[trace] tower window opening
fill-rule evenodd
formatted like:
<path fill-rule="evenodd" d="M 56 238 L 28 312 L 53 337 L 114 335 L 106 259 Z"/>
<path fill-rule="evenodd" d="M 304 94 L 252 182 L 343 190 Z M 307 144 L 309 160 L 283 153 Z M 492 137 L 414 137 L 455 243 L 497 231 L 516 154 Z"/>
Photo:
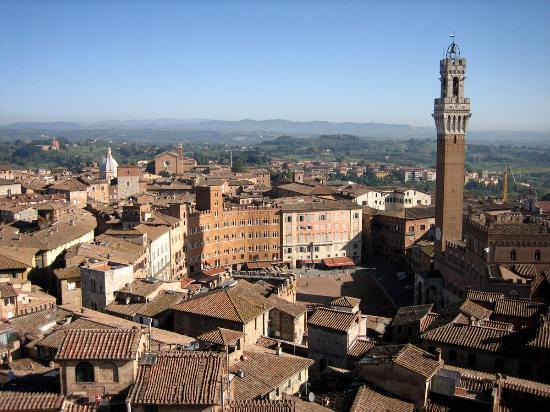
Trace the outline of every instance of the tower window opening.
<path fill-rule="evenodd" d="M 517 257 L 517 253 L 515 249 L 512 249 L 510 253 L 510 260 L 512 261 L 516 261 Z"/>
<path fill-rule="evenodd" d="M 459 81 L 458 77 L 454 77 L 453 80 L 453 97 L 458 97 L 459 91 Z"/>
<path fill-rule="evenodd" d="M 454 144 L 458 143 L 457 142 L 457 138 L 455 134 L 454 139 Z"/>

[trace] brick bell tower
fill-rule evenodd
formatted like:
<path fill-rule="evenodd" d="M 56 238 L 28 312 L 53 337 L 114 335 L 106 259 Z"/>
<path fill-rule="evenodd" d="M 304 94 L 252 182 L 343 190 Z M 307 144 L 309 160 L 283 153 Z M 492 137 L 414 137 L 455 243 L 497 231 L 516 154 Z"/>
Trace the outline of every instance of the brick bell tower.
<path fill-rule="evenodd" d="M 464 184 L 465 138 L 467 124 L 470 117 L 470 99 L 464 97 L 464 84 L 466 77 L 466 59 L 461 57 L 459 47 L 454 41 L 454 34 L 452 34 L 452 41 L 447 50 L 445 58 L 440 61 L 440 72 L 441 90 L 440 97 L 435 99 L 433 116 L 437 131 L 436 218 L 435 248 L 436 258 L 440 257 L 445 250 L 447 240 L 462 240 L 462 217 Z"/>

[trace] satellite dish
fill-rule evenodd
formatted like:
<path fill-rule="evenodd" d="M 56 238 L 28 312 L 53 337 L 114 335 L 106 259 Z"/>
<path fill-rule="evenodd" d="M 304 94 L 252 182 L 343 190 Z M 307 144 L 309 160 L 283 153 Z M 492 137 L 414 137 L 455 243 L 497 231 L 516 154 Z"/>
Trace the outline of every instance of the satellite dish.
<path fill-rule="evenodd" d="M 313 392 L 309 392 L 308 396 L 308 400 L 311 402 L 314 402 L 315 400 L 315 394 Z"/>

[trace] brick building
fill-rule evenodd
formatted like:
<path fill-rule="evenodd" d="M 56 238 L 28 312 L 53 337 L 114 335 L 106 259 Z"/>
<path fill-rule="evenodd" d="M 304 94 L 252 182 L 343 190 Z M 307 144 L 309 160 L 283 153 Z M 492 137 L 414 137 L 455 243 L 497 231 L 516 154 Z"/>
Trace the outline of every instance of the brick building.
<path fill-rule="evenodd" d="M 61 390 L 62 394 L 85 393 L 89 395 L 118 395 L 130 387 L 135 382 L 139 359 L 145 348 L 145 337 L 138 329 L 128 330 L 72 330 L 68 332 L 56 356 L 56 362 L 60 363 Z"/>
<path fill-rule="evenodd" d="M 172 175 L 180 175 L 191 170 L 198 165 L 195 159 L 184 156 L 183 146 L 180 144 L 176 151 L 167 151 L 156 155 L 154 160 L 155 168 L 155 174 L 158 174 L 162 172 L 166 172 Z"/>
<path fill-rule="evenodd" d="M 435 222 L 435 211 L 433 207 L 416 207 L 399 210 L 383 211 L 376 211 L 372 209 L 368 209 L 364 213 L 370 215 L 370 226 L 369 230 L 363 231 L 363 242 L 372 247 L 367 256 L 376 259 L 382 259 L 405 266 L 411 249 L 419 240 L 426 240 L 433 236 L 431 230 Z M 370 238 L 364 238 L 370 236 Z"/>
<path fill-rule="evenodd" d="M 515 297 L 530 297 L 531 282 L 541 273 L 550 268 L 550 222 L 513 212 L 473 211 L 469 210 L 469 216 L 464 222 L 464 241 L 447 242 L 445 259 L 436 259 L 439 281 L 432 282 L 437 291 L 433 298 L 446 304 L 464 299 L 469 289 L 492 291 Z M 427 278 L 434 274 L 422 272 L 416 275 L 416 295 L 424 300 L 415 303 L 436 303 L 427 300 Z"/>
<path fill-rule="evenodd" d="M 261 261 L 278 263 L 281 259 L 280 250 L 280 209 L 272 206 L 250 207 L 225 207 L 222 195 L 222 186 L 197 186 L 196 191 L 196 208 L 188 213 L 187 261 L 189 272 L 195 273 L 205 269 L 220 267 L 239 269 L 244 263 Z"/>

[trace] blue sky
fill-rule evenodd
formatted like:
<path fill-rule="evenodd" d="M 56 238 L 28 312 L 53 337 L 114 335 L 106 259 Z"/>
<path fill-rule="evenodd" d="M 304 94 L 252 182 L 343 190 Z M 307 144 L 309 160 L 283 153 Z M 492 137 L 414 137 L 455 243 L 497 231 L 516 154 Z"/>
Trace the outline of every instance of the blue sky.
<path fill-rule="evenodd" d="M 470 63 L 465 92 L 472 99 L 472 129 L 550 130 L 550 1 L 287 1 L 146 1 L 98 0 L 94 1 L 0 0 L 0 123 L 19 121 L 89 121 L 111 119 L 184 118 L 212 118 L 225 120 L 280 118 L 304 121 L 313 120 L 400 123 L 432 127 L 433 98 L 439 93 L 438 62 L 453 30 L 457 32 L 457 42 Z"/>

